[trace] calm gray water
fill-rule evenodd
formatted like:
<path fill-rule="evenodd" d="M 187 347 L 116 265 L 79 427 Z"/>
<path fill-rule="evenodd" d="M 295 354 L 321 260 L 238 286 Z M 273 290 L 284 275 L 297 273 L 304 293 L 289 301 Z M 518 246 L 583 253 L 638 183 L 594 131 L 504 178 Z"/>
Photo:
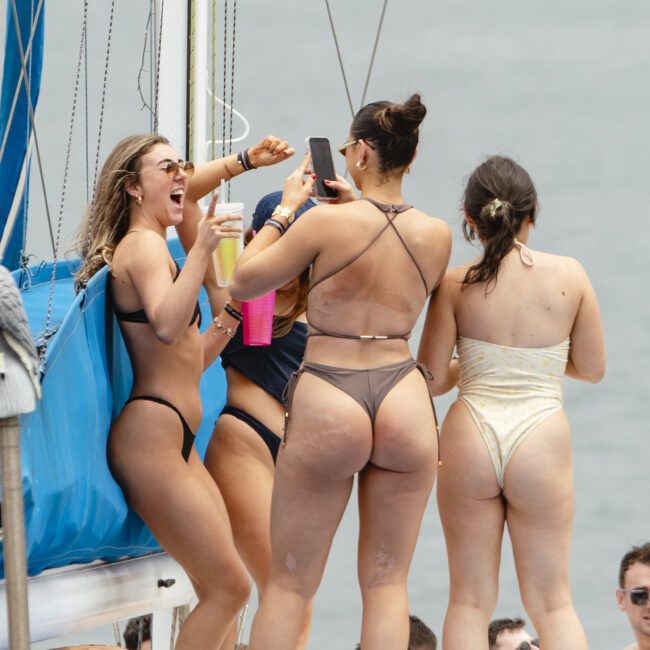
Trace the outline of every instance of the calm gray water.
<path fill-rule="evenodd" d="M 614 593 L 618 561 L 630 544 L 650 539 L 650 489 L 647 417 L 650 311 L 646 282 L 650 279 L 645 213 L 650 201 L 650 133 L 647 112 L 650 101 L 650 4 L 645 0 L 490 0 L 402 0 L 390 3 L 367 100 L 404 98 L 419 89 L 429 109 L 418 158 L 405 187 L 407 200 L 449 222 L 455 234 L 453 262 L 465 261 L 473 252 L 460 238 L 459 200 L 463 179 L 485 155 L 502 152 L 515 157 L 528 169 L 537 184 L 542 208 L 531 246 L 580 259 L 592 278 L 605 320 L 608 351 L 608 375 L 598 387 L 567 380 L 566 405 L 573 428 L 577 502 L 572 569 L 575 602 L 594 649 L 620 649 L 633 638 L 622 614 L 615 608 Z M 301 147 L 306 135 L 326 135 L 336 144 L 346 138 L 350 115 L 323 2 L 247 0 L 238 4 L 236 106 L 253 124 L 249 144 L 271 131 Z M 58 0 L 47 3 L 46 61 L 38 118 L 51 209 L 57 216 L 80 25 L 80 1 Z M 360 607 L 355 568 L 357 528 L 356 506 L 352 501 L 336 538 L 316 605 L 311 647 L 320 650 L 353 649 L 359 633 Z M 148 2 L 117 0 L 102 159 L 120 136 L 149 129 L 149 116 L 140 110 L 136 81 Z M 440 632 L 448 590 L 445 547 L 434 501 L 427 510 L 410 578 L 411 609 Z M 359 102 L 382 2 L 330 0 L 355 103 Z M 109 2 L 91 8 L 90 150 L 92 171 Z M 73 173 L 63 226 L 66 241 L 77 224 L 86 193 L 83 122 L 77 124 Z M 233 196 L 252 206 L 259 195 L 280 185 L 293 166 L 245 174 L 233 188 Z M 498 615 L 525 614 L 519 599 L 509 544 L 504 545 Z M 31 218 L 30 247 L 39 254 L 49 255 L 43 221 Z M 33 175 L 31 215 L 42 213 L 41 194 Z M 450 400 L 439 400 L 442 413 Z"/>

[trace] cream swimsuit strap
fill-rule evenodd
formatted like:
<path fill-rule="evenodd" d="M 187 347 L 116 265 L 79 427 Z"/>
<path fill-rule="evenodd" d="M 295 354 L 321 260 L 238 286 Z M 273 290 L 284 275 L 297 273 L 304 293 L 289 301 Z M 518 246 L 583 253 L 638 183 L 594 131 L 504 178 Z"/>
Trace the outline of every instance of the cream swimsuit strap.
<path fill-rule="evenodd" d="M 525 266 L 530 267 L 534 266 L 534 259 L 532 253 L 528 247 L 516 238 L 514 240 L 514 244 L 518 249 L 519 254 L 521 261 Z"/>

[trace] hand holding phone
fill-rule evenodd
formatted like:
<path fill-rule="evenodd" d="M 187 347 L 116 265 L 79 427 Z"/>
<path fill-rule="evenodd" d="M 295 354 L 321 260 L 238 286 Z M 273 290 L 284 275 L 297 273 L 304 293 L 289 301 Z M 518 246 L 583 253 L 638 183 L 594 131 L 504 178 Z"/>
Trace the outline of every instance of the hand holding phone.
<path fill-rule="evenodd" d="M 333 181 L 337 180 L 334 168 L 329 141 L 324 137 L 307 137 L 307 147 L 311 157 L 312 168 L 316 177 L 314 185 L 314 196 L 322 200 L 331 200 L 339 198 L 339 191 L 324 184 L 323 180 L 329 180 Z"/>

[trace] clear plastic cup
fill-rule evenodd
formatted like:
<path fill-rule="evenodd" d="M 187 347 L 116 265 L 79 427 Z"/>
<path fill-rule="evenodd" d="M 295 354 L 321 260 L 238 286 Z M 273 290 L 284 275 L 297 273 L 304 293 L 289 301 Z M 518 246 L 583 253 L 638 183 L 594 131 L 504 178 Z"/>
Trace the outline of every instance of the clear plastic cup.
<path fill-rule="evenodd" d="M 242 301 L 243 329 L 243 341 L 245 345 L 254 346 L 267 346 L 271 344 L 273 324 L 273 315 L 275 300 L 275 291 L 271 292 L 251 301 Z"/>
<path fill-rule="evenodd" d="M 213 253 L 213 261 L 218 287 L 229 287 L 237 260 L 243 250 L 243 233 L 236 238 L 225 238 L 221 240 Z M 218 216 L 226 214 L 233 214 L 242 216 L 244 211 L 244 204 L 240 202 L 231 202 L 229 203 L 218 203 L 215 207 L 214 215 Z M 229 225 L 242 226 L 242 221 L 226 221 L 223 225 Z"/>

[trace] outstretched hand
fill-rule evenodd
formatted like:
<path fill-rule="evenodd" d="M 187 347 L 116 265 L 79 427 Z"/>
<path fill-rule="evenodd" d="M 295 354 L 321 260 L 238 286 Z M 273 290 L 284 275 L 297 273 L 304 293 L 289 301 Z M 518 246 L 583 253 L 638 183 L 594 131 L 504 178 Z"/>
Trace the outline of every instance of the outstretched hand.
<path fill-rule="evenodd" d="M 271 135 L 269 135 L 260 142 L 252 147 L 248 149 L 248 159 L 254 167 L 260 167 L 272 165 L 282 162 L 295 154 L 295 149 L 289 146 L 288 142 Z"/>
<path fill-rule="evenodd" d="M 229 214 L 214 216 L 215 208 L 218 201 L 218 192 L 215 191 L 212 198 L 208 209 L 199 222 L 198 227 L 195 245 L 203 248 L 211 253 L 216 247 L 221 239 L 228 238 L 236 238 L 242 235 L 242 227 L 238 225 L 223 225 L 227 222 L 238 221 L 242 221 L 242 216 L 235 214 Z"/>
<path fill-rule="evenodd" d="M 294 212 L 304 205 L 312 193 L 316 176 L 310 172 L 310 165 L 311 159 L 308 152 L 304 158 L 300 166 L 286 179 L 283 190 L 281 205 L 288 207 Z"/>

